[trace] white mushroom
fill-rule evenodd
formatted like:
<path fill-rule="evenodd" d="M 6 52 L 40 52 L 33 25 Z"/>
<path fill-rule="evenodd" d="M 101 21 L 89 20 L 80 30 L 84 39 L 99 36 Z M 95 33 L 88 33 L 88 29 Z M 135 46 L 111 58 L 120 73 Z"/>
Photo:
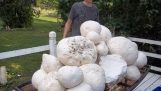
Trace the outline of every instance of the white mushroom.
<path fill-rule="evenodd" d="M 141 74 L 139 70 L 136 66 L 132 65 L 127 67 L 127 71 L 126 78 L 134 81 L 138 80 L 141 76 Z"/>
<path fill-rule="evenodd" d="M 101 26 L 98 22 L 90 20 L 86 21 L 85 22 L 81 24 L 80 29 L 81 34 L 82 36 L 86 36 L 88 33 L 89 32 L 93 31 L 99 34 L 100 34 L 101 30 Z"/>
<path fill-rule="evenodd" d="M 46 77 L 47 73 L 43 70 L 38 70 L 33 74 L 32 78 L 31 82 L 32 81 L 33 88 L 34 86 L 37 90 L 38 89 L 38 85 L 40 85 L 42 80 Z"/>
<path fill-rule="evenodd" d="M 83 74 L 82 70 L 78 67 L 74 66 L 65 66 L 61 68 L 58 70 L 57 78 L 62 85 L 66 88 L 72 88 L 80 84 L 83 80 Z"/>
<path fill-rule="evenodd" d="M 47 73 L 51 72 L 52 71 L 58 71 L 58 70 L 62 65 L 57 59 L 56 57 L 51 55 L 45 54 L 43 54 L 42 59 L 41 69 L 42 69 Z"/>
<path fill-rule="evenodd" d="M 108 50 L 109 50 L 105 42 L 103 41 L 101 41 L 97 46 L 96 44 L 97 52 L 99 55 L 100 56 L 104 56 L 108 54 Z"/>
<path fill-rule="evenodd" d="M 88 84 L 84 82 L 79 85 L 73 88 L 66 90 L 69 91 L 93 91 L 92 87 Z"/>
<path fill-rule="evenodd" d="M 92 41 L 92 43 L 93 41 L 95 45 L 96 44 L 100 43 L 101 39 L 101 36 L 97 33 L 94 31 L 90 31 L 90 33 L 89 31 L 85 37 Z"/>
<path fill-rule="evenodd" d="M 139 51 L 137 60 L 136 61 L 134 65 L 135 65 L 139 68 L 141 68 L 145 66 L 146 64 L 147 66 L 147 57 L 143 52 Z"/>
<path fill-rule="evenodd" d="M 135 63 L 138 56 L 138 48 L 136 44 L 137 43 L 135 43 L 124 37 L 118 36 L 120 37 L 115 37 L 111 38 L 108 42 L 108 46 L 111 53 L 113 54 L 117 54 L 122 56 L 129 66 L 130 65 L 131 65 Z"/>
<path fill-rule="evenodd" d="M 45 78 L 41 81 L 40 85 L 38 85 L 38 91 L 65 91 L 65 88 L 60 84 L 58 80 L 56 80 L 56 74 L 53 72 L 49 72 Z"/>
<path fill-rule="evenodd" d="M 119 82 L 125 77 L 127 69 L 127 65 L 126 61 L 124 61 L 122 57 L 119 55 L 114 54 L 112 55 L 103 56 L 99 59 L 101 59 L 99 64 L 104 70 L 105 71 L 106 83 L 108 83 L 108 86 L 111 87 L 118 83 Z"/>
<path fill-rule="evenodd" d="M 100 32 L 101 39 L 107 43 L 112 37 L 112 35 L 109 29 L 106 27 L 102 25 L 101 26 L 101 34 Z"/>
<path fill-rule="evenodd" d="M 91 63 L 95 63 L 95 62 L 97 58 L 97 51 L 95 46 L 93 42 L 86 38 L 82 36 L 76 36 L 74 37 L 65 38 L 61 40 L 60 40 L 57 46 L 57 54 L 58 60 L 59 60 L 65 65 L 75 66 L 79 66 L 85 64 Z"/>
<path fill-rule="evenodd" d="M 95 64 L 86 64 L 79 67 L 82 69 L 84 76 L 84 82 L 85 82 L 91 86 L 93 90 L 94 91 L 104 91 L 105 87 L 105 75 L 104 71 L 99 65 Z"/>

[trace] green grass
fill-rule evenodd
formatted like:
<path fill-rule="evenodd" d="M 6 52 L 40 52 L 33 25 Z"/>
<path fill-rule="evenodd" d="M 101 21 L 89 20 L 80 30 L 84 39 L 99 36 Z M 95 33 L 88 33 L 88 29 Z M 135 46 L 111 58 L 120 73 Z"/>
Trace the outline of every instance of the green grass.
<path fill-rule="evenodd" d="M 60 28 L 59 24 L 57 23 L 57 19 L 55 18 L 42 16 L 39 18 L 35 18 L 34 21 L 33 26 L 29 28 L 18 28 L 14 29 L 11 31 L 0 30 L 0 53 L 5 51 L 9 51 L 23 48 L 27 48 L 34 47 L 42 45 L 47 45 L 49 40 L 48 35 L 50 31 L 54 31 L 57 32 L 57 41 L 59 41 L 62 37 L 62 32 L 58 31 Z M 7 77 L 8 83 L 5 85 L 1 85 L 0 83 L 0 91 L 12 91 L 13 88 L 31 79 L 32 76 L 35 71 L 40 68 L 40 65 L 42 61 L 42 54 L 44 53 L 48 53 L 48 51 L 45 52 L 37 53 L 23 56 L 6 59 L 0 60 L 0 66 L 6 66 L 7 68 Z M 0 27 L 1 25 L 2 24 L 0 20 Z M 21 76 L 18 76 L 19 75 Z"/>
<path fill-rule="evenodd" d="M 47 52 L 40 52 L 42 53 L 38 53 L 27 55 L 14 58 L 4 59 L 5 60 L 0 60 L 0 66 L 6 66 L 7 70 L 8 83 L 5 85 L 0 85 L 0 91 L 12 91 L 13 88 L 27 81 L 31 80 L 31 78 L 34 72 L 39 69 L 42 61 L 42 54 L 45 53 L 49 53 Z M 21 76 L 18 76 L 19 75 Z"/>
<path fill-rule="evenodd" d="M 62 37 L 62 32 L 58 32 L 59 28 L 60 29 L 59 25 L 60 26 L 57 22 L 57 19 L 55 18 L 49 17 L 45 17 L 41 16 L 40 18 L 34 19 L 34 22 L 32 27 L 28 28 L 18 28 L 14 29 L 11 31 L 0 31 L 0 52 L 8 51 L 24 48 L 36 47 L 37 46 L 44 45 L 48 44 L 48 35 L 50 31 L 54 31 L 57 32 L 57 41 L 61 39 Z"/>

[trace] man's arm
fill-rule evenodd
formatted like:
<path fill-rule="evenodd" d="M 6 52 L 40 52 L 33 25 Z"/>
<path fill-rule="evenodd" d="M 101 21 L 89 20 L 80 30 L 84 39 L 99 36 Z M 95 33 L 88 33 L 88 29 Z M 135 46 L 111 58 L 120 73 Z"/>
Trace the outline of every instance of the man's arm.
<path fill-rule="evenodd" d="M 69 32 L 70 30 L 71 32 L 71 28 L 72 20 L 70 19 L 69 18 L 65 24 L 63 36 L 63 38 L 67 37 L 67 36 Z"/>

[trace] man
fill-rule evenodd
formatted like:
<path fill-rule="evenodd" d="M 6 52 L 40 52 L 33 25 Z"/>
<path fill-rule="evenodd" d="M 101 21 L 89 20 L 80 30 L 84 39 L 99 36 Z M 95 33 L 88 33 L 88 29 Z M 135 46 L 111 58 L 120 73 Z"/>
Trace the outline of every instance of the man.
<path fill-rule="evenodd" d="M 85 0 L 81 2 L 78 2 L 74 3 L 70 11 L 70 13 L 68 17 L 68 19 L 65 25 L 64 29 L 63 38 L 67 37 L 69 32 L 70 30 L 71 32 L 71 36 L 77 36 L 81 35 L 80 32 L 80 25 L 84 22 L 88 20 L 91 20 L 99 22 L 99 12 L 97 7 L 93 4 L 93 0 Z"/>

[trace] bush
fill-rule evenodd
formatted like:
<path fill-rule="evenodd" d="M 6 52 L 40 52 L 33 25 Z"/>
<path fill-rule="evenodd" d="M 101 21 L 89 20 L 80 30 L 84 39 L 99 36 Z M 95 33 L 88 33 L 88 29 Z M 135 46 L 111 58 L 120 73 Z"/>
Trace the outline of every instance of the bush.
<path fill-rule="evenodd" d="M 159 0 L 123 0 L 113 0 L 115 1 L 111 1 L 112 5 L 109 9 L 109 16 L 112 16 L 107 18 L 107 25 L 111 26 L 111 25 L 116 28 L 116 31 L 125 32 L 129 34 L 131 36 L 143 38 L 158 40 L 161 40 L 161 29 L 160 31 L 161 25 L 161 1 Z"/>
<path fill-rule="evenodd" d="M 31 1 L 29 0 L 3 0 L 1 1 L 0 2 L 0 16 L 1 20 L 5 23 L 3 25 L 4 27 L 9 26 L 11 28 L 20 28 L 30 26 L 32 25 L 32 14 Z"/>

